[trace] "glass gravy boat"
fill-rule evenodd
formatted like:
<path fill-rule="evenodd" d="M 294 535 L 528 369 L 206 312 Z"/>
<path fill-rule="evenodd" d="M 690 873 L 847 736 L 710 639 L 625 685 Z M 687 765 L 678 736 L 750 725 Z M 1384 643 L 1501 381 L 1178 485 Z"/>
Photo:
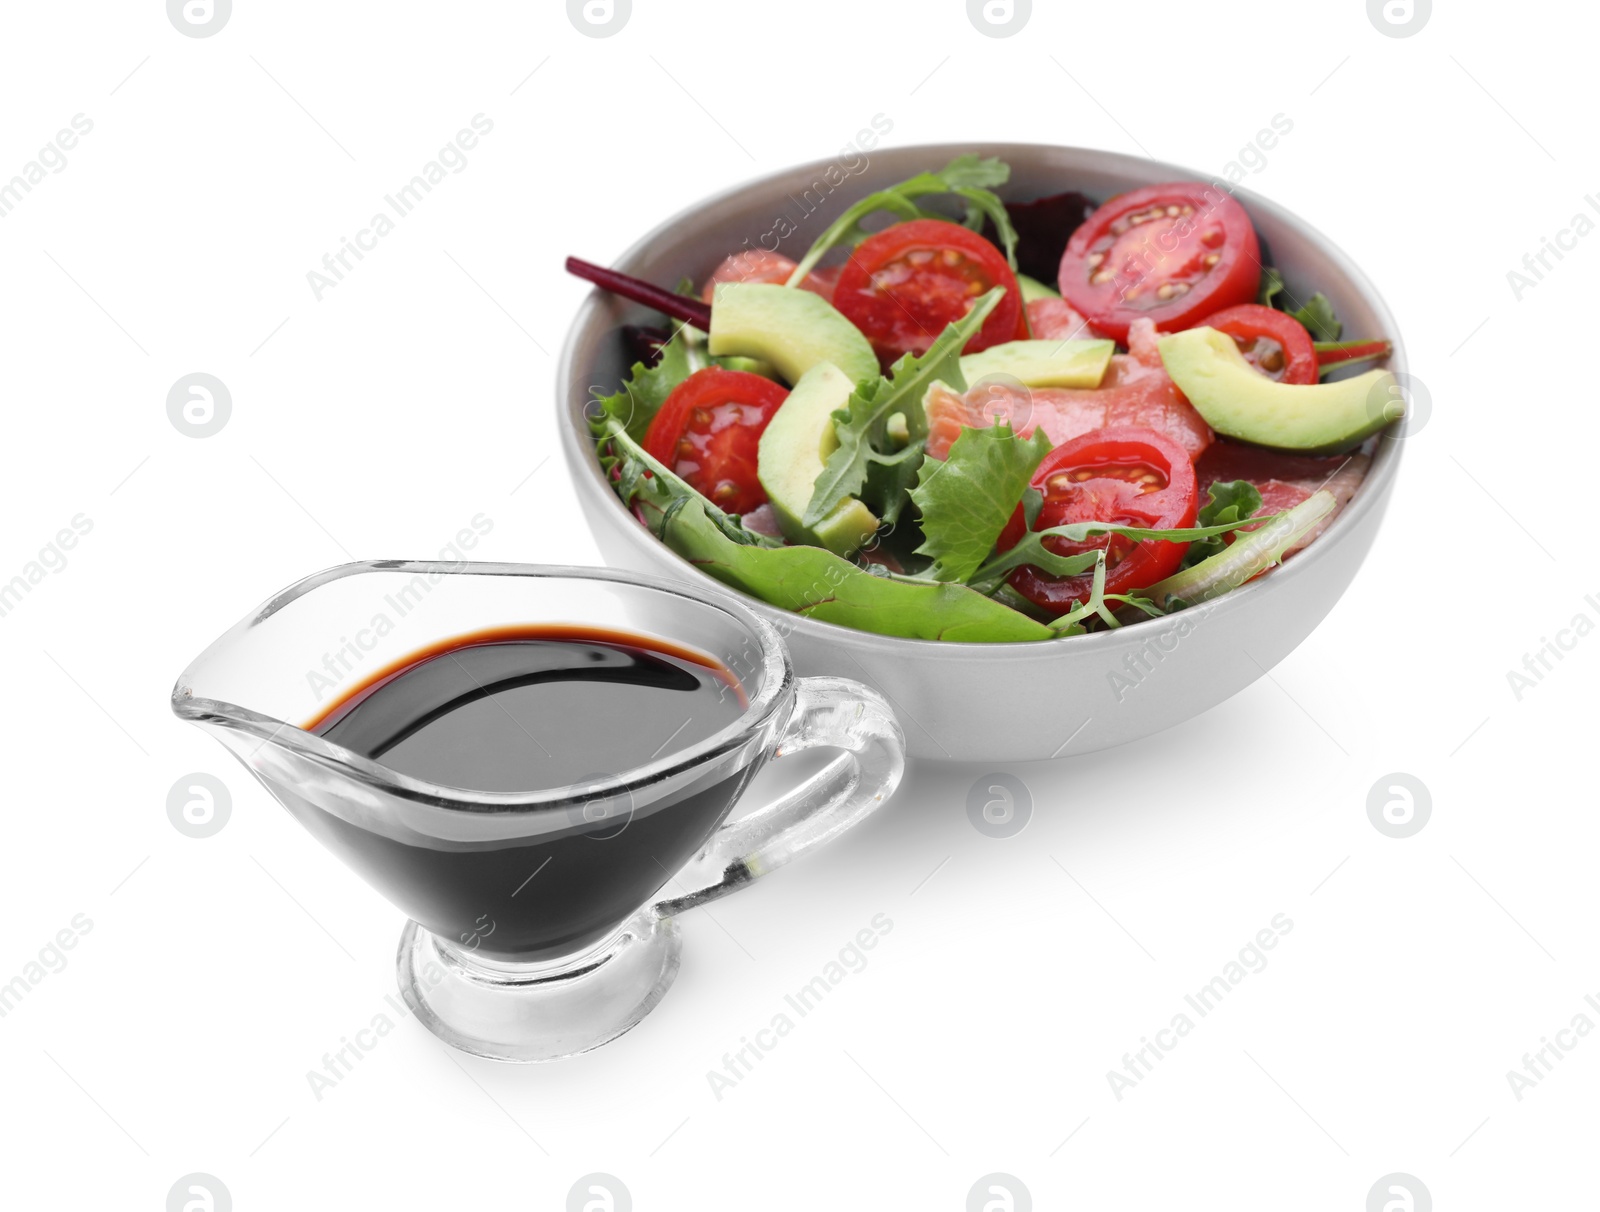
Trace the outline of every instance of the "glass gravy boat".
<path fill-rule="evenodd" d="M 550 1060 L 594 1048 L 638 1024 L 670 986 L 680 963 L 676 914 L 736 889 L 860 822 L 892 794 L 904 770 L 902 732 L 881 696 L 846 678 L 795 678 L 786 648 L 774 627 L 730 597 L 675 582 L 604 570 L 505 564 L 376 561 L 347 564 L 309 577 L 282 591 L 211 644 L 179 677 L 170 699 L 175 714 L 208 730 L 317 838 L 408 916 L 397 956 L 399 987 L 419 1019 L 449 1044 L 478 1055 L 512 1061 Z M 421 650 L 486 628 L 570 624 L 665 642 L 713 658 L 736 676 L 748 703 L 736 719 L 706 739 L 638 766 L 562 786 L 489 793 L 434 784 L 386 767 L 303 728 L 343 693 Z M 842 751 L 824 767 L 773 802 L 728 820 L 748 782 L 768 759 L 817 746 Z"/>

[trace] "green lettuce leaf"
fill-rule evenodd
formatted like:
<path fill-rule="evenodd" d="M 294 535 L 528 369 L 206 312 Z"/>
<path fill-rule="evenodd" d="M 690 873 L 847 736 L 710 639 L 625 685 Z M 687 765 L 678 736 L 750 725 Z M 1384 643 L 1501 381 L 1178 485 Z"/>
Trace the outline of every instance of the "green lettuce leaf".
<path fill-rule="evenodd" d="M 1199 512 L 1197 523 L 1202 526 L 1241 522 L 1249 519 L 1262 505 L 1259 491 L 1248 481 L 1213 482 L 1209 490 L 1209 501 Z M 1221 552 L 1226 545 L 1220 536 L 1192 542 L 1181 567 L 1189 567 Z"/>
<path fill-rule="evenodd" d="M 992 190 L 1009 180 L 1009 166 L 997 158 L 981 158 L 971 154 L 957 157 L 939 171 L 923 173 L 868 196 L 849 208 L 816 239 L 786 283 L 796 287 L 830 248 L 842 243 L 853 247 L 872 235 L 862 225 L 863 219 L 884 210 L 902 221 L 924 218 L 947 219 L 945 214 L 919 206 L 917 198 L 934 195 L 954 195 L 966 202 L 965 225 L 980 231 L 986 218 L 993 222 L 1000 236 L 1011 268 L 1016 269 L 1015 249 L 1017 236 L 1003 202 Z"/>
<path fill-rule="evenodd" d="M 1043 430 L 1036 430 L 1030 439 L 1017 438 L 1006 421 L 992 427 L 963 429 L 943 462 L 929 458 L 921 465 L 919 486 L 910 494 L 920 510 L 924 541 L 917 553 L 933 559 L 928 575 L 935 581 L 966 581 L 992 552 L 1002 529 L 1013 515 L 1037 466 L 1051 447 Z"/>
<path fill-rule="evenodd" d="M 929 387 L 938 380 L 961 392 L 967 385 L 960 368 L 960 353 L 1004 295 L 999 286 L 978 299 L 966 316 L 947 327 L 920 357 L 906 354 L 892 367 L 888 375 L 858 386 L 843 409 L 834 413 L 835 429 L 839 444 L 826 461 L 802 520 L 805 526 L 814 526 L 847 497 L 861 495 L 871 463 L 898 464 L 903 475 L 890 486 L 902 488 L 901 501 L 867 501 L 882 518 L 892 506 L 896 513 L 912 483 L 927 433 L 927 421 L 922 402 Z M 886 430 L 890 416 L 903 413 L 910 441 L 905 448 L 896 449 Z"/>

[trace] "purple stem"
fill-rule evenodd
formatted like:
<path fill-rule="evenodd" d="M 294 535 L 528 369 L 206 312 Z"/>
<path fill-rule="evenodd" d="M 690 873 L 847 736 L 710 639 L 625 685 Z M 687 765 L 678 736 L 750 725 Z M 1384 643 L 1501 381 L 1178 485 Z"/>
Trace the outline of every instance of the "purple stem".
<path fill-rule="evenodd" d="M 711 327 L 711 307 L 701 301 L 663 289 L 650 283 L 574 257 L 567 257 L 565 268 L 568 272 L 603 289 L 661 312 L 672 318 L 706 331 Z"/>

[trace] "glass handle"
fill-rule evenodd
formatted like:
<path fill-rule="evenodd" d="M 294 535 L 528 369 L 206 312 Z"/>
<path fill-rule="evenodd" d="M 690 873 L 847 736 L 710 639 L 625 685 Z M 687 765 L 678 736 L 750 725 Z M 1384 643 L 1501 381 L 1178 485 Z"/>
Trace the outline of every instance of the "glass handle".
<path fill-rule="evenodd" d="M 831 763 L 771 803 L 724 824 L 676 876 L 675 884 L 686 892 L 658 903 L 655 909 L 663 918 L 725 895 L 839 835 L 866 818 L 892 795 L 904 771 L 904 735 L 887 702 L 877 692 L 852 680 L 835 677 L 816 677 L 799 680 L 793 711 L 774 758 L 821 746 L 843 750 Z"/>

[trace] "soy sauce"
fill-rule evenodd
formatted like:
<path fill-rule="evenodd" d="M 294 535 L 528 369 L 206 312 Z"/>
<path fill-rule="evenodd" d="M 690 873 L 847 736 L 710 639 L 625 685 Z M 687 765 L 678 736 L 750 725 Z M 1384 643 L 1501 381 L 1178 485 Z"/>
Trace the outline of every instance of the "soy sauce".
<path fill-rule="evenodd" d="M 745 704 L 740 685 L 725 667 L 687 649 L 603 630 L 530 626 L 475 632 L 416 653 L 356 687 L 309 724 L 308 730 L 399 772 L 446 786 L 484 792 L 535 791 L 569 785 L 604 772 L 626 771 L 709 738 L 739 716 Z"/>
<path fill-rule="evenodd" d="M 608 798 L 603 814 L 591 820 L 581 790 L 693 746 L 737 720 L 748 705 L 740 683 L 725 667 L 687 648 L 596 628 L 529 626 L 477 632 L 436 645 L 376 673 L 306 724 L 307 730 L 399 773 L 447 787 L 480 792 L 529 792 L 578 786 L 571 802 L 540 811 L 554 815 L 528 838 L 466 845 L 419 838 L 404 841 L 351 823 L 302 799 L 289 807 L 306 826 L 416 921 L 449 943 L 496 958 L 545 959 L 599 941 L 678 870 L 729 812 L 753 767 L 638 808 Z"/>

